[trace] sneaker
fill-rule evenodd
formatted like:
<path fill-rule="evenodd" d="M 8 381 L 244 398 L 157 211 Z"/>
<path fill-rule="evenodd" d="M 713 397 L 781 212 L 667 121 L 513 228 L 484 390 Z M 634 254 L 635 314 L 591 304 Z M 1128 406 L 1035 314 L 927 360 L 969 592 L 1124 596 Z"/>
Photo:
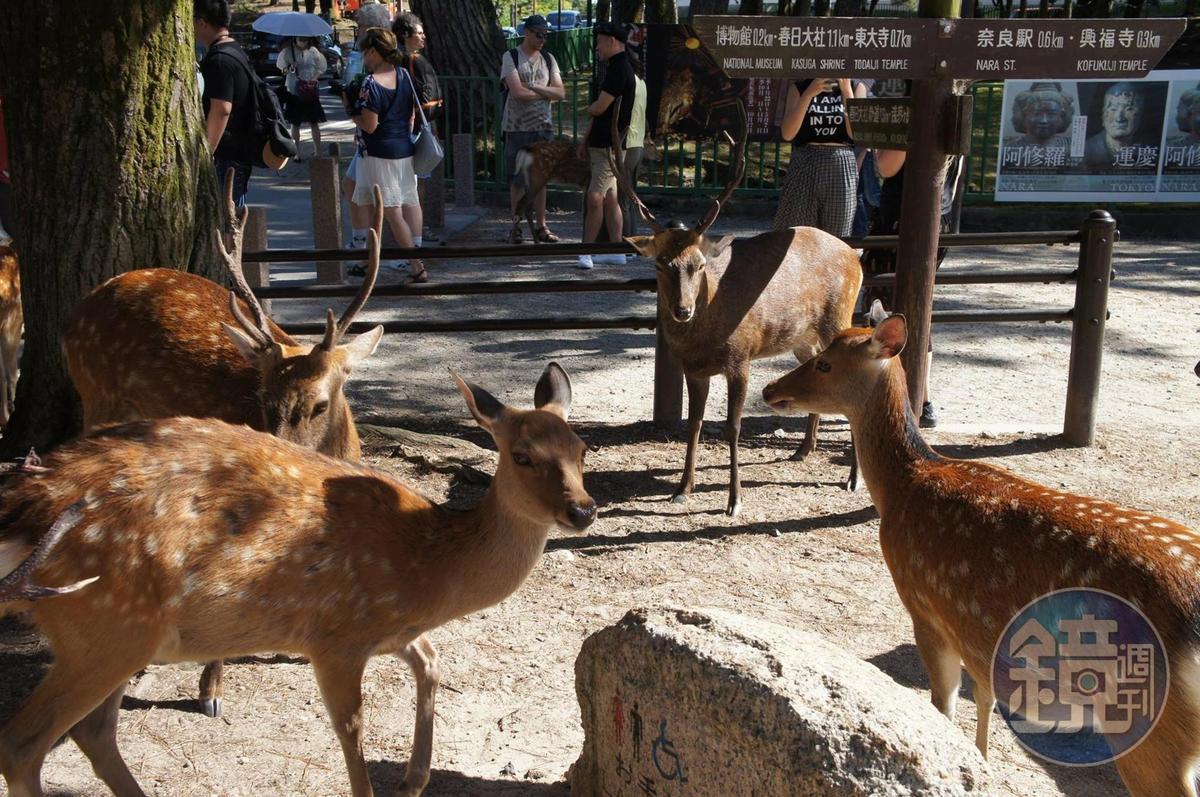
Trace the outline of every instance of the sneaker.
<path fill-rule="evenodd" d="M 934 407 L 931 402 L 925 401 L 922 406 L 922 409 L 918 424 L 920 428 L 933 428 L 937 426 L 937 417 Z"/>
<path fill-rule="evenodd" d="M 626 256 L 623 254 L 608 254 L 606 255 L 597 255 L 593 256 L 593 259 L 596 264 L 607 265 L 626 265 Z"/>
<path fill-rule="evenodd" d="M 580 255 L 578 258 L 578 262 L 577 266 L 579 269 L 588 270 L 593 269 L 594 265 L 593 257 L 590 255 Z"/>

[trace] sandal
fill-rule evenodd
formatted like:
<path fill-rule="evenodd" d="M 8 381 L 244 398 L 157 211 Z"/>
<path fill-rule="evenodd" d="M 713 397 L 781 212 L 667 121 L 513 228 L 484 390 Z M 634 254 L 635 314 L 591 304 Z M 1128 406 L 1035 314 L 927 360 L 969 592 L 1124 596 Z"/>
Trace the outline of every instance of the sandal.
<path fill-rule="evenodd" d="M 418 272 L 409 274 L 406 279 L 406 284 L 424 283 L 428 282 L 428 273 L 423 265 Z"/>
<path fill-rule="evenodd" d="M 555 243 L 560 242 L 560 238 L 548 229 L 548 227 L 543 226 L 538 228 L 535 234 L 535 241 L 542 243 Z"/>
<path fill-rule="evenodd" d="M 523 244 L 523 237 L 519 227 L 514 227 L 509 234 L 507 241 L 510 244 Z"/>

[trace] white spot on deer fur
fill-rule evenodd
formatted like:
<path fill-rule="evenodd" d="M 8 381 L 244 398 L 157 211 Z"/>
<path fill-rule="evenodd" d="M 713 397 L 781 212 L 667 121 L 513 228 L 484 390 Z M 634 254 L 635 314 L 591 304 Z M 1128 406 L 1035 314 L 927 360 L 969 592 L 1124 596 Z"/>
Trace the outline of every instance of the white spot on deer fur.
<path fill-rule="evenodd" d="M 94 543 L 99 542 L 104 534 L 104 529 L 100 524 L 93 523 L 84 529 L 81 535 L 85 542 Z"/>
<path fill-rule="evenodd" d="M 182 463 L 177 461 L 172 461 L 168 466 L 169 471 L 174 474 L 179 474 L 184 471 L 184 467 Z"/>
<path fill-rule="evenodd" d="M 153 556 L 157 553 L 159 546 L 159 542 L 156 536 L 152 534 L 148 534 L 142 538 L 143 548 L 147 556 Z"/>
<path fill-rule="evenodd" d="M 186 553 L 184 549 L 178 548 L 172 552 L 171 558 L 174 565 L 178 567 L 182 567 L 186 560 Z"/>
<path fill-rule="evenodd" d="M 1181 546 L 1177 545 L 1172 545 L 1168 550 L 1170 555 L 1175 558 L 1179 558 L 1182 556 L 1183 550 Z"/>
<path fill-rule="evenodd" d="M 1119 524 L 1124 524 L 1129 522 L 1129 518 L 1125 516 L 1119 516 L 1115 518 L 1115 522 Z"/>

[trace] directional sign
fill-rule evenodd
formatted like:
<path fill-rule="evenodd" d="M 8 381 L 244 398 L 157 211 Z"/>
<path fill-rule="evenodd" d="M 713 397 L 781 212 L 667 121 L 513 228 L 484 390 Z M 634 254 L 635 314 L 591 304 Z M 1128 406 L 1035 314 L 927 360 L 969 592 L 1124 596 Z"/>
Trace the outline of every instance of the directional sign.
<path fill-rule="evenodd" d="M 851 126 L 855 143 L 867 147 L 907 151 L 909 142 L 908 136 L 912 106 L 912 98 L 869 98 L 867 99 L 848 99 L 846 103 L 847 117 Z"/>
<path fill-rule="evenodd" d="M 731 77 L 842 77 L 991 79 L 1010 78 L 1133 78 L 1147 75 L 1182 33 L 1187 22 L 1181 18 L 1137 20 L 1047 19 L 1026 20 L 825 18 L 746 16 L 698 16 L 693 19 L 692 27 L 723 70 Z"/>
<path fill-rule="evenodd" d="M 832 18 L 741 16 L 696 16 L 691 25 L 709 51 L 715 55 L 719 66 L 731 77 L 770 77 L 793 78 L 812 76 L 920 78 L 932 75 L 935 67 L 933 45 L 937 20 L 907 19 Z"/>
<path fill-rule="evenodd" d="M 1016 20 L 969 19 L 940 21 L 952 28 L 944 50 L 948 74 L 955 78 L 1000 78 L 1011 79 L 1034 78 L 1139 78 L 1148 74 L 1183 32 L 1187 20 L 1166 18 L 1141 20 L 1101 19 L 1060 19 Z"/>

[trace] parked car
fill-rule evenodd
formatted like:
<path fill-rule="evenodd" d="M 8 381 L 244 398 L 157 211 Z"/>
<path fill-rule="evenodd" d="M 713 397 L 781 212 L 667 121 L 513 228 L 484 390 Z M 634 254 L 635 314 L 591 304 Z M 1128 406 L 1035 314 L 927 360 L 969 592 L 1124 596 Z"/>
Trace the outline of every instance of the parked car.
<path fill-rule="evenodd" d="M 263 77 L 280 76 L 280 72 L 276 65 L 278 54 L 284 37 L 259 31 L 253 31 L 250 43 L 246 48 L 247 55 L 257 74 Z M 326 34 L 317 38 L 317 47 L 325 58 L 327 63 L 326 77 L 340 81 L 345 73 L 346 61 L 341 49 L 334 41 L 332 35 Z"/>
<path fill-rule="evenodd" d="M 546 16 L 549 27 L 553 30 L 567 30 L 584 26 L 584 17 L 579 11 L 573 10 L 567 10 L 560 12 L 550 12 Z"/>
<path fill-rule="evenodd" d="M 502 32 L 503 36 L 507 39 L 516 37 L 518 34 L 516 28 L 509 26 L 502 26 Z"/>

